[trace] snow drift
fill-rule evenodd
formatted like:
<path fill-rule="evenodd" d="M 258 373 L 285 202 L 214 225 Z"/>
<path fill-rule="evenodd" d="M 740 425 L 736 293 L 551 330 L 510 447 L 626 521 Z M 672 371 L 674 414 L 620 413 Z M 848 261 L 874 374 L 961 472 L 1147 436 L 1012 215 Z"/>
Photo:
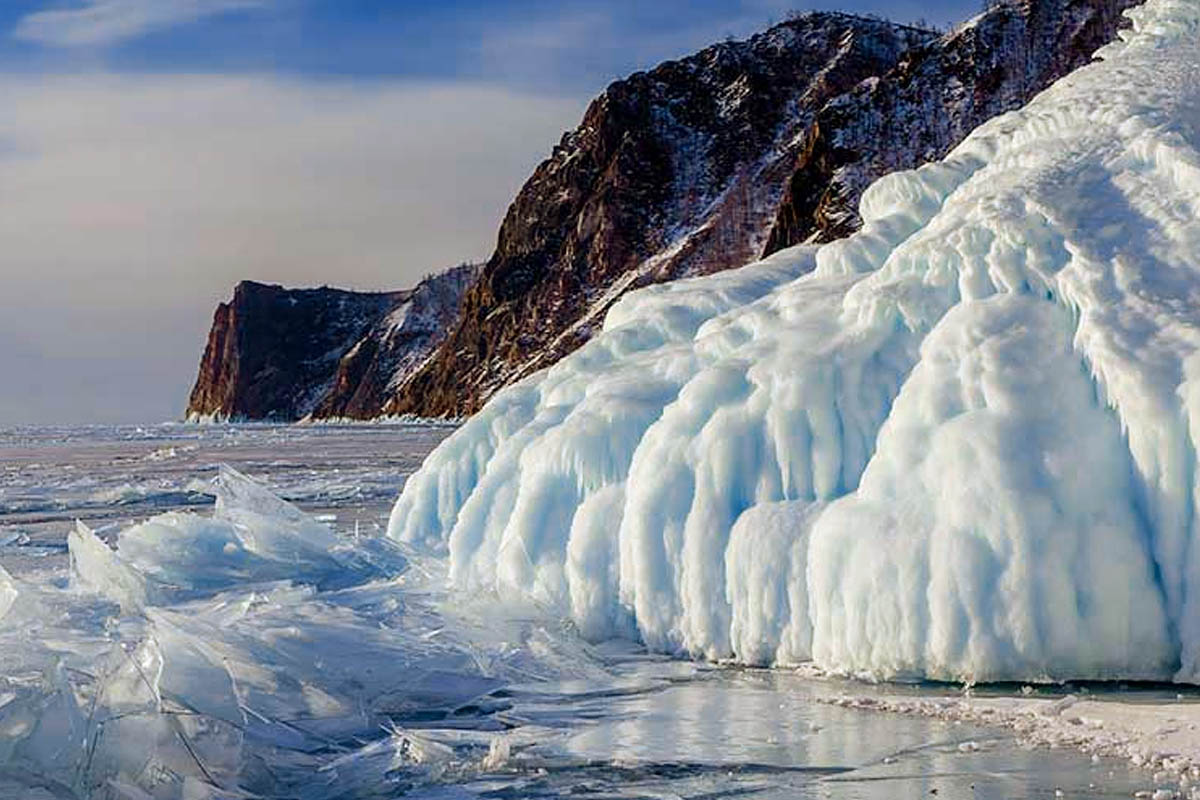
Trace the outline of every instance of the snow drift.
<path fill-rule="evenodd" d="M 758 663 L 812 661 L 829 670 L 887 678 L 909 676 L 959 680 L 1200 677 L 1200 549 L 1197 545 L 1197 441 L 1200 425 L 1200 2 L 1152 0 L 1130 14 L 1134 25 L 1094 63 L 1063 79 L 1024 108 L 984 124 L 942 162 L 885 177 L 862 198 L 863 231 L 820 249 L 798 247 L 734 272 L 651 288 L 626 297 L 609 313 L 603 334 L 557 365 L 504 391 L 437 449 L 406 485 L 390 520 L 391 537 L 448 551 L 454 584 L 532 598 L 571 617 L 587 637 L 638 636 L 654 649 Z"/>

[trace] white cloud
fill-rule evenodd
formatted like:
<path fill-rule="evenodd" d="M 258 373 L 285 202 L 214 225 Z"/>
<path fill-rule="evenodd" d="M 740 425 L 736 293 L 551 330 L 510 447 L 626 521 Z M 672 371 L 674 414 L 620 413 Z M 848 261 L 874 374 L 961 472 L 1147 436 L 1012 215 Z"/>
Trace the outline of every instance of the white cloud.
<path fill-rule="evenodd" d="M 598 93 L 606 84 L 638 69 L 650 69 L 665 59 L 684 57 L 731 36 L 742 39 L 767 28 L 769 20 L 780 21 L 791 0 L 756 0 L 731 3 L 699 13 L 687 13 L 670 3 L 656 5 L 629 1 L 616 4 L 617 10 L 592 4 L 563 3 L 531 20 L 502 21 L 488 27 L 478 42 L 478 52 L 489 73 L 521 85 L 560 85 L 565 77 L 584 75 L 594 82 L 588 89 Z"/>
<path fill-rule="evenodd" d="M 269 4 L 269 0 L 84 0 L 82 7 L 44 10 L 27 15 L 18 22 L 13 35 L 17 38 L 60 47 L 100 46 L 135 38 L 149 32 L 199 20 L 206 17 L 234 11 L 263 7 Z"/>
<path fill-rule="evenodd" d="M 546 98 L 479 86 L 293 81 L 264 77 L 176 76 L 0 77 L 5 110 L 0 129 L 0 193 L 0 421 L 62 418 L 62 407 L 74 407 L 88 419 L 147 419 L 179 414 L 195 371 L 213 308 L 242 277 L 300 285 L 402 288 L 429 272 L 490 254 L 503 211 L 532 169 L 583 110 L 579 101 Z"/>

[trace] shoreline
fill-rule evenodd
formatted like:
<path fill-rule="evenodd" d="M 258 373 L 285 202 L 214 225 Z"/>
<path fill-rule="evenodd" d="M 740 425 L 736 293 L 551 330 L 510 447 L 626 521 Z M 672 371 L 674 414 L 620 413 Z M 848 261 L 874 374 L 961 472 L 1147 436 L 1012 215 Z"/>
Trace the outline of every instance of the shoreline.
<path fill-rule="evenodd" d="M 967 723 L 1011 731 L 1021 746 L 1051 750 L 1070 748 L 1091 756 L 1094 762 L 1104 757 L 1120 759 L 1147 773 L 1151 785 L 1133 796 L 1153 800 L 1200 799 L 1200 699 L 1177 694 L 1175 699 L 1128 699 L 1113 695 L 1093 695 L 1089 690 L 1058 696 L 975 696 L 969 687 L 958 697 L 904 697 L 893 693 L 896 686 L 881 684 L 872 686 L 879 694 L 874 696 L 844 691 L 832 697 L 816 697 L 817 702 L 843 708 L 923 717 L 954 723 Z"/>

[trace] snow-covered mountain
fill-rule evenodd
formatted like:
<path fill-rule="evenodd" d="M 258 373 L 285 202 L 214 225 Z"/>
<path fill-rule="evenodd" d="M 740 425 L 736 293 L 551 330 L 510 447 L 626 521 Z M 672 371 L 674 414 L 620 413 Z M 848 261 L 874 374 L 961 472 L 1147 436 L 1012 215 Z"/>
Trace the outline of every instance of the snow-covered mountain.
<path fill-rule="evenodd" d="M 622 298 L 607 315 L 602 333 L 554 366 L 503 390 L 433 453 L 405 487 L 391 517 L 391 536 L 448 552 L 456 585 L 530 597 L 571 617 L 586 636 L 636 635 L 653 649 L 756 663 L 814 662 L 831 671 L 887 678 L 910 676 L 957 680 L 1133 678 L 1200 680 L 1200 196 L 1200 1 L 1151 0 L 1129 13 L 1135 27 L 1101 52 L 1102 60 L 1063 78 L 1023 108 L 984 123 L 942 161 L 878 179 L 861 198 L 862 231 L 828 245 L 791 247 L 746 268 L 644 289 Z"/>

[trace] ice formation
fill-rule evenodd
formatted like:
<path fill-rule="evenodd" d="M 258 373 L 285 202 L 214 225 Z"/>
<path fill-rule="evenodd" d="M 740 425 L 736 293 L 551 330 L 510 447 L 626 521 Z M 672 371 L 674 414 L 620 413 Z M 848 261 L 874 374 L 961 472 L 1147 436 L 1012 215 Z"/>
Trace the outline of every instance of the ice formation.
<path fill-rule="evenodd" d="M 504 681 L 584 675 L 590 663 L 547 637 L 525 647 L 539 629 L 492 619 L 483 627 L 467 602 L 456 603 L 457 614 L 442 613 L 439 564 L 415 562 L 388 540 L 342 537 L 231 468 L 223 468 L 214 486 L 218 506 L 211 517 L 171 511 L 119 533 L 114 550 L 82 523 L 69 535 L 69 577 L 15 578 L 0 567 L 0 796 L 98 797 L 107 800 L 229 800 L 253 797 L 293 797 L 308 800 L 390 796 L 432 780 L 448 767 L 437 742 L 404 728 L 446 718 L 461 722 L 488 715 L 489 694 Z M 488 750 L 485 734 L 478 757 Z"/>
<path fill-rule="evenodd" d="M 1094 63 L 1061 80 L 1023 109 L 986 123 L 943 161 L 879 180 L 862 198 L 863 231 L 819 249 L 797 248 L 734 272 L 642 290 L 613 307 L 602 334 L 561 363 L 503 392 L 438 448 L 406 485 L 391 517 L 390 536 L 448 552 L 455 585 L 529 597 L 572 618 L 589 638 L 632 634 L 658 650 L 766 664 L 812 660 L 827 670 L 878 677 L 918 676 L 962 680 L 1122 677 L 1200 680 L 1200 548 L 1196 539 L 1200 398 L 1200 2 L 1152 0 L 1130 13 L 1134 25 Z"/>

